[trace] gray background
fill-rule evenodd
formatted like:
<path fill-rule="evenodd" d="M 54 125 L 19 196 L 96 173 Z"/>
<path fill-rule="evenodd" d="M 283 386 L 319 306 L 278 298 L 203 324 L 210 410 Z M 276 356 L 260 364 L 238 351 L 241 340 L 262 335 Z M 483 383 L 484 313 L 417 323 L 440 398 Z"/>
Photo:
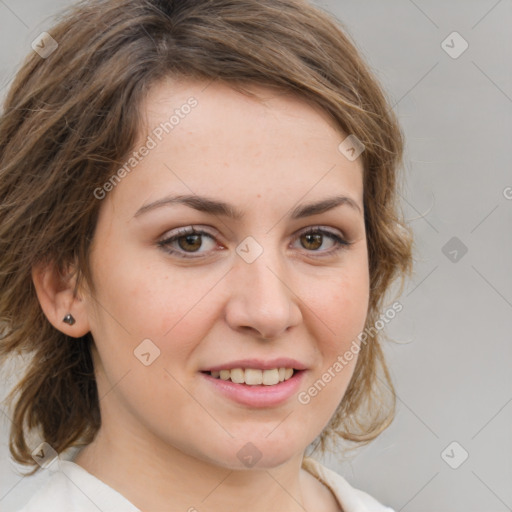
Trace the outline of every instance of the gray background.
<path fill-rule="evenodd" d="M 341 473 L 352 483 L 399 511 L 501 512 L 512 510 L 512 343 L 512 159 L 511 146 L 512 124 L 512 2 L 508 0 L 436 1 L 416 0 L 317 0 L 317 4 L 335 14 L 341 20 L 388 93 L 406 135 L 406 186 L 402 194 L 404 212 L 416 235 L 416 261 L 414 277 L 407 284 L 401 300 L 404 308 L 390 324 L 387 333 L 399 343 L 385 345 L 398 396 L 398 411 L 393 425 L 374 442 L 343 461 L 328 456 L 323 461 Z M 0 0 L 0 96 L 4 96 L 15 70 L 37 36 L 50 27 L 53 13 L 72 2 L 64 0 Z M 0 413 L 0 510 L 8 512 L 25 502 L 48 475 L 44 471 L 35 477 L 19 477 L 7 454 L 7 435 L 10 419 Z M 461 49 L 462 40 L 446 37 L 456 30 L 470 46 L 457 58 L 452 58 L 444 48 L 453 53 Z M 7 388 L 4 376 L 0 392 L 4 396 Z M 469 457 L 456 469 L 449 467 L 459 465 L 466 451 Z"/>

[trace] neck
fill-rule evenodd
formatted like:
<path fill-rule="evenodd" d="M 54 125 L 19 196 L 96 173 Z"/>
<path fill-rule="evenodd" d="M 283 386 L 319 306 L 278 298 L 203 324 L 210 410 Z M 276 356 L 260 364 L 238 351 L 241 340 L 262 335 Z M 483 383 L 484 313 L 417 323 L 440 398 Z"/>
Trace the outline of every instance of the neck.
<path fill-rule="evenodd" d="M 177 510 L 193 512 L 204 509 L 210 512 L 238 512 L 245 509 L 254 512 L 267 512 L 274 509 L 283 512 L 301 512 L 318 509 L 318 502 L 310 508 L 307 503 L 308 497 L 318 492 L 318 482 L 308 473 L 301 469 L 302 454 L 298 454 L 280 466 L 268 469 L 229 469 L 195 457 L 168 445 L 158 448 L 125 429 L 113 436 L 101 428 L 94 441 L 82 450 L 75 459 L 76 463 L 121 494 L 141 511 L 164 510 Z"/>

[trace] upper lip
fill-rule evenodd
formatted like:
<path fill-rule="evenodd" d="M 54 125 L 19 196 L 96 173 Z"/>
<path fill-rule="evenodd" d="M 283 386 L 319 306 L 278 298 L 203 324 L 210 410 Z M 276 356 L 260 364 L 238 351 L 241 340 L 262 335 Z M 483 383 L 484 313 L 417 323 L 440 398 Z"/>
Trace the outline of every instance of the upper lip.
<path fill-rule="evenodd" d="M 292 368 L 298 370 L 304 370 L 308 368 L 305 365 L 294 359 L 282 357 L 270 360 L 252 359 L 245 359 L 233 361 L 226 363 L 212 366 L 200 371 L 210 371 L 231 370 L 236 368 L 249 369 L 247 368 L 267 370 L 278 368 Z"/>

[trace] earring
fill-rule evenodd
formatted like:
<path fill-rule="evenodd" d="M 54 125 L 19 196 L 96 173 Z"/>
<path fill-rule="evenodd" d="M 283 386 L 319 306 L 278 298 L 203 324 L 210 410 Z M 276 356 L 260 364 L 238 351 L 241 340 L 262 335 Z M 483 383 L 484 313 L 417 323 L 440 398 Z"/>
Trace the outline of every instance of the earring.
<path fill-rule="evenodd" d="M 63 318 L 63 322 L 67 323 L 68 325 L 72 325 L 76 322 L 75 321 L 74 317 L 70 314 L 69 313 Z"/>

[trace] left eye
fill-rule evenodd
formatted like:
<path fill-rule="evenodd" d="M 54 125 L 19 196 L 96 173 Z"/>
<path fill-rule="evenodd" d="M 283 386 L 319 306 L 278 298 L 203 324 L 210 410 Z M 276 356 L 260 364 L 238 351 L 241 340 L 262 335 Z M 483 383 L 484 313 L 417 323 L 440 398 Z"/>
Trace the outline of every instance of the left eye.
<path fill-rule="evenodd" d="M 337 235 L 328 231 L 317 229 L 313 229 L 306 232 L 303 232 L 298 238 L 302 243 L 305 248 L 315 251 L 315 252 L 323 245 L 326 238 L 332 242 L 334 247 L 344 245 L 348 245 L 347 242 Z M 328 250 L 326 251 L 320 251 L 323 252 L 333 252 Z"/>
<path fill-rule="evenodd" d="M 209 250 L 198 252 L 203 247 L 205 238 L 209 240 L 211 244 L 211 248 L 214 248 L 216 244 L 215 238 L 209 233 L 203 230 L 197 230 L 193 228 L 183 228 L 179 230 L 171 236 L 159 242 L 157 244 L 170 254 L 176 255 L 183 258 L 197 258 L 202 256 L 204 252 Z M 319 256 L 330 254 L 352 244 L 335 233 L 323 229 L 315 228 L 310 228 L 298 235 L 296 239 L 301 242 L 302 247 L 309 252 L 317 252 Z M 331 248 L 323 250 L 319 250 L 324 244 L 326 238 L 331 241 Z M 193 254 L 198 254 L 198 256 L 190 256 Z"/>

